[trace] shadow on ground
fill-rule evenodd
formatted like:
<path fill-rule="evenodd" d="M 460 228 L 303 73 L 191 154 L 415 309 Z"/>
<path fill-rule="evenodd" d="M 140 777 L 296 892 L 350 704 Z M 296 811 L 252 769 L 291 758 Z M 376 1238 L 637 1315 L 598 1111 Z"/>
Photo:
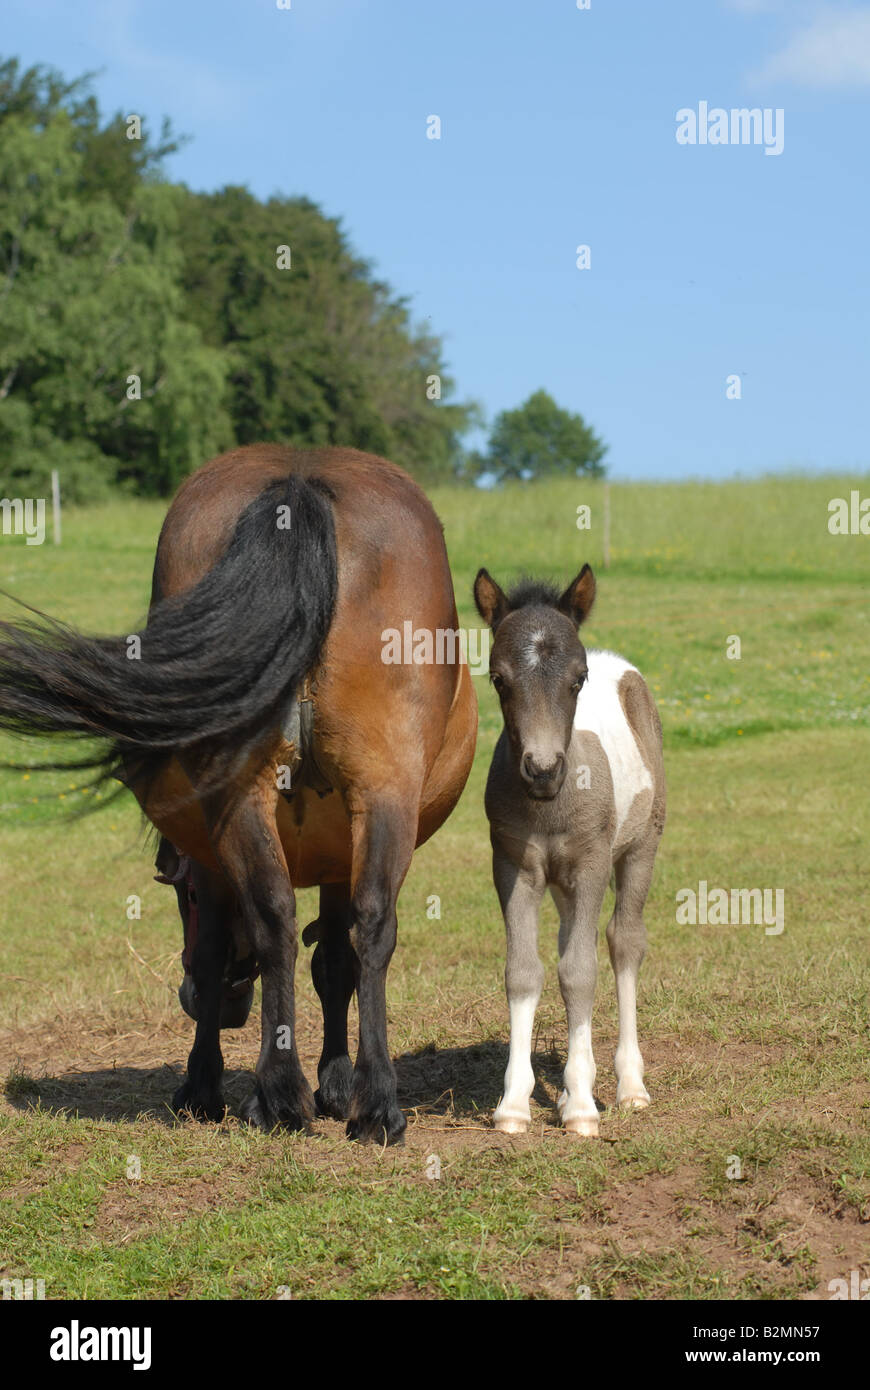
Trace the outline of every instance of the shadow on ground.
<path fill-rule="evenodd" d="M 399 1103 L 402 1108 L 424 1110 L 433 1114 L 470 1114 L 493 1111 L 501 1098 L 508 1050 L 504 1043 L 487 1042 L 463 1047 L 437 1049 L 433 1043 L 414 1053 L 404 1054 L 395 1060 Z M 561 1072 L 565 1062 L 555 1052 L 535 1052 L 531 1058 L 537 1081 L 532 1098 L 543 1107 L 553 1106 L 552 1091 L 561 1089 Z"/>
<path fill-rule="evenodd" d="M 72 1072 L 56 1077 L 47 1076 L 38 1078 L 11 1076 L 6 1082 L 4 1091 L 7 1101 L 18 1110 L 40 1109 L 59 1117 L 117 1121 L 132 1121 L 145 1117 L 171 1126 L 179 1121 L 170 1108 L 171 1097 L 181 1082 L 183 1074 L 180 1068 L 163 1066 L 158 1068 L 121 1067 Z M 250 1090 L 250 1074 L 241 1071 L 225 1073 L 225 1094 L 231 1108 Z"/>
<path fill-rule="evenodd" d="M 131 1121 L 146 1117 L 170 1125 L 178 1122 L 168 1105 L 183 1076 L 181 1068 L 165 1065 L 158 1068 L 115 1067 L 36 1078 L 11 1075 L 3 1088 L 7 1101 L 19 1111 L 38 1108 L 55 1115 L 113 1121 Z M 400 1107 L 445 1116 L 490 1114 L 500 1099 L 508 1049 L 503 1043 L 489 1042 L 462 1047 L 438 1049 L 433 1044 L 395 1059 Z M 536 1082 L 534 1098 L 541 1106 L 553 1106 L 553 1091 L 560 1089 L 562 1061 L 552 1052 L 533 1054 Z M 231 1114 L 236 1112 L 253 1087 L 252 1071 L 226 1069 L 222 1088 Z"/>

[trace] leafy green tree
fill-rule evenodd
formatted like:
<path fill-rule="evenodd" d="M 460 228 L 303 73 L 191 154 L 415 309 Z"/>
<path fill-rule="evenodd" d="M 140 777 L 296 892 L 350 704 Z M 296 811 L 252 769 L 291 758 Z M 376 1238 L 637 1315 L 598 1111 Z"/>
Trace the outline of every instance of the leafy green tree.
<path fill-rule="evenodd" d="M 469 460 L 470 469 L 478 475 L 493 474 L 498 482 L 513 478 L 531 479 L 555 474 L 580 475 L 599 477 L 604 475 L 603 460 L 608 448 L 579 415 L 560 408 L 545 390 L 537 390 L 517 409 L 501 412 L 493 424 L 486 452 Z"/>
<path fill-rule="evenodd" d="M 90 73 L 69 81 L 52 68 L 37 65 L 22 72 L 18 59 L 0 60 L 0 129 L 4 120 L 16 116 L 23 117 L 30 128 L 41 130 L 61 111 L 65 112 L 71 124 L 72 146 L 83 158 L 78 173 L 77 191 L 85 195 L 108 194 L 118 207 L 126 211 L 140 182 L 145 179 L 159 178 L 162 162 L 166 156 L 177 151 L 185 141 L 175 136 L 168 119 L 164 119 L 159 141 L 152 140 L 146 121 L 142 121 L 141 138 L 130 139 L 125 116 L 120 113 L 103 121 L 96 99 L 90 90 Z"/>
<path fill-rule="evenodd" d="M 160 493 L 172 489 L 192 467 L 231 439 L 230 421 L 220 405 L 226 383 L 223 356 L 204 346 L 197 330 L 184 321 L 174 191 L 165 185 L 143 183 L 138 187 L 126 215 L 106 196 L 79 196 L 82 155 L 76 149 L 71 119 L 62 110 L 36 129 L 21 115 L 3 120 L 0 149 L 0 437 L 5 474 L 23 492 L 44 491 L 51 467 L 61 469 L 64 494 L 73 501 L 100 496 L 125 479 L 140 492 Z"/>
<path fill-rule="evenodd" d="M 4 490 L 43 493 L 52 467 L 61 470 L 63 494 L 70 500 L 90 500 L 123 482 L 145 494 L 168 492 L 202 459 L 233 439 L 229 419 L 221 404 L 227 369 L 222 355 L 204 346 L 196 328 L 185 321 L 177 227 L 178 192 L 142 173 L 152 164 L 149 155 L 102 165 L 106 186 L 102 187 L 88 156 L 89 141 L 103 137 L 92 104 L 63 106 L 72 89 L 34 69 L 18 79 L 14 65 L 4 64 L 0 70 L 0 437 Z M 129 175 L 126 193 L 121 186 L 125 166 Z"/>
<path fill-rule="evenodd" d="M 42 493 L 52 467 L 60 468 L 65 497 L 85 501 L 119 486 L 145 494 L 168 492 L 204 458 L 231 444 L 276 439 L 304 445 L 344 444 L 387 455 L 427 482 L 456 476 L 461 466 L 460 436 L 477 418 L 477 407 L 456 402 L 438 338 L 413 326 L 407 306 L 350 251 L 342 227 L 305 198 L 274 198 L 263 204 L 242 187 L 201 195 L 164 181 L 160 162 L 179 145 L 165 121 L 159 139 L 129 139 L 127 117 L 102 118 L 86 77 L 70 83 L 49 68 L 21 68 L 13 59 L 0 64 L 0 452 L 3 490 Z M 278 247 L 290 246 L 290 269 L 278 266 Z"/>
<path fill-rule="evenodd" d="M 460 460 L 459 437 L 476 417 L 476 407 L 451 401 L 453 383 L 443 364 L 440 339 L 412 327 L 406 302 L 394 296 L 387 285 L 372 278 L 368 263 L 352 255 L 339 222 L 325 217 L 310 200 L 273 198 L 263 205 L 244 188 L 230 187 L 213 194 L 188 195 L 181 211 L 188 313 L 210 346 L 225 346 L 230 356 L 230 409 L 238 443 L 277 439 L 301 445 L 346 445 L 383 454 L 426 482 L 454 476 Z M 285 268 L 279 268 L 279 247 L 291 248 L 281 256 Z"/>

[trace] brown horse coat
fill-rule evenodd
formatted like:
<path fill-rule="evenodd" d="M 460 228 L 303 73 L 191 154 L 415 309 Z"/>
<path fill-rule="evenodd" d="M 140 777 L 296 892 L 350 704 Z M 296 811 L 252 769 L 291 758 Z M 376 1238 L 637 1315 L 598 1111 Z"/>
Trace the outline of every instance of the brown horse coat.
<path fill-rule="evenodd" d="M 183 484 L 169 510 L 158 544 L 149 621 L 140 638 L 141 660 L 130 661 L 129 638 L 88 638 L 58 624 L 0 624 L 0 727 L 24 734 L 64 733 L 101 741 L 101 752 L 81 762 L 126 780 L 162 836 L 190 859 L 198 928 L 186 1006 L 198 1023 L 186 1081 L 174 1098 L 175 1107 L 209 1119 L 222 1116 L 220 1033 L 227 959 L 254 956 L 263 980 L 262 1036 L 256 1090 L 241 1113 L 258 1126 L 304 1127 L 315 1111 L 347 1118 L 351 1137 L 395 1141 L 404 1129 L 387 1042 L 385 980 L 396 937 L 396 900 L 414 850 L 444 822 L 461 794 L 474 754 L 477 711 L 467 664 L 399 664 L 384 661 L 385 633 L 410 620 L 415 629 L 456 629 L 457 617 L 442 528 L 422 490 L 392 463 L 347 448 L 302 450 L 269 444 L 240 448 L 208 462 Z M 294 970 L 298 947 L 294 886 L 321 885 L 319 918 L 305 936 L 317 942 L 311 969 L 324 1012 L 324 1043 L 315 1098 L 299 1064 L 295 1034 Z M 358 994 L 360 1037 L 355 1067 L 347 1055 L 347 1011 L 354 987 Z M 313 731 L 303 749 L 301 712 L 314 699 Z"/>
<path fill-rule="evenodd" d="M 467 664 L 395 665 L 382 662 L 383 632 L 410 618 L 421 630 L 456 629 L 458 621 L 442 529 L 426 496 L 400 467 L 351 449 L 293 450 L 277 445 L 259 445 L 218 456 L 194 473 L 180 488 L 162 527 L 155 566 L 152 602 L 186 592 L 216 563 L 228 544 L 240 511 L 271 483 L 291 473 L 324 480 L 331 488 L 339 565 L 338 600 L 316 679 L 315 722 L 317 761 L 337 791 L 325 799 L 303 785 L 289 802 L 277 792 L 273 770 L 289 764 L 294 750 L 278 735 L 259 777 L 260 795 L 275 821 L 290 876 L 296 888 L 353 880 L 352 822 L 381 796 L 416 808 L 415 848 L 428 839 L 452 811 L 470 770 L 476 738 L 477 708 Z M 146 808 L 150 820 L 179 848 L 210 868 L 218 868 L 201 808 L 162 808 L 190 784 L 176 760 L 161 783 L 151 790 Z"/>

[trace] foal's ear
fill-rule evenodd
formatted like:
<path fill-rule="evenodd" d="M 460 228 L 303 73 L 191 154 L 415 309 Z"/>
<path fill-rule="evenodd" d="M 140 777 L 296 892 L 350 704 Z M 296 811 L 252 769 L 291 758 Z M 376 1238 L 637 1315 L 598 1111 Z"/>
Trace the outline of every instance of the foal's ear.
<path fill-rule="evenodd" d="M 584 564 L 583 568 L 562 595 L 557 605 L 559 610 L 571 619 L 578 628 L 583 623 L 593 606 L 596 592 L 596 582 L 593 572 L 588 564 Z"/>
<path fill-rule="evenodd" d="M 507 597 L 485 568 L 480 568 L 474 584 L 474 598 L 479 613 L 484 622 L 494 630 L 511 609 Z"/>

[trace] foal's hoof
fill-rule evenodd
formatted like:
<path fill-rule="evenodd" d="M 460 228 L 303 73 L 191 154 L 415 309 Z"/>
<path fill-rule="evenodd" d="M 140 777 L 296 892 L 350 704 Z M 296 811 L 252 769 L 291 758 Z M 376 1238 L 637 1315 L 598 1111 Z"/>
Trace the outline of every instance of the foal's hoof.
<path fill-rule="evenodd" d="M 346 1132 L 348 1138 L 361 1143 L 371 1142 L 381 1146 L 402 1143 L 407 1121 L 402 1111 L 393 1103 L 379 1108 L 372 1113 L 352 1116 L 348 1120 Z"/>
<path fill-rule="evenodd" d="M 578 1118 L 565 1121 L 564 1126 L 567 1133 L 574 1134 L 585 1137 L 595 1138 L 599 1137 L 599 1123 L 597 1118 L 593 1119 Z"/>
<path fill-rule="evenodd" d="M 624 1111 L 641 1110 L 649 1107 L 651 1103 L 651 1098 L 641 1083 L 632 1087 L 628 1092 L 622 1094 L 617 1090 L 617 1103 L 620 1109 Z"/>
<path fill-rule="evenodd" d="M 221 1122 L 226 1112 L 226 1106 L 220 1091 L 204 1096 L 194 1092 L 189 1081 L 185 1081 L 172 1097 L 171 1107 L 177 1115 L 188 1117 L 203 1122 Z"/>
<path fill-rule="evenodd" d="M 648 1095 L 634 1095 L 620 1099 L 618 1103 L 620 1109 L 627 1112 L 642 1110 L 647 1108 L 652 1104 Z"/>
<path fill-rule="evenodd" d="M 516 1117 L 495 1115 L 493 1119 L 493 1126 L 495 1130 L 502 1133 L 518 1135 L 528 1132 L 531 1121 Z"/>
<path fill-rule="evenodd" d="M 568 1134 L 580 1134 L 585 1138 L 598 1138 L 598 1111 L 593 1115 L 574 1115 L 569 1119 L 561 1120 Z"/>

